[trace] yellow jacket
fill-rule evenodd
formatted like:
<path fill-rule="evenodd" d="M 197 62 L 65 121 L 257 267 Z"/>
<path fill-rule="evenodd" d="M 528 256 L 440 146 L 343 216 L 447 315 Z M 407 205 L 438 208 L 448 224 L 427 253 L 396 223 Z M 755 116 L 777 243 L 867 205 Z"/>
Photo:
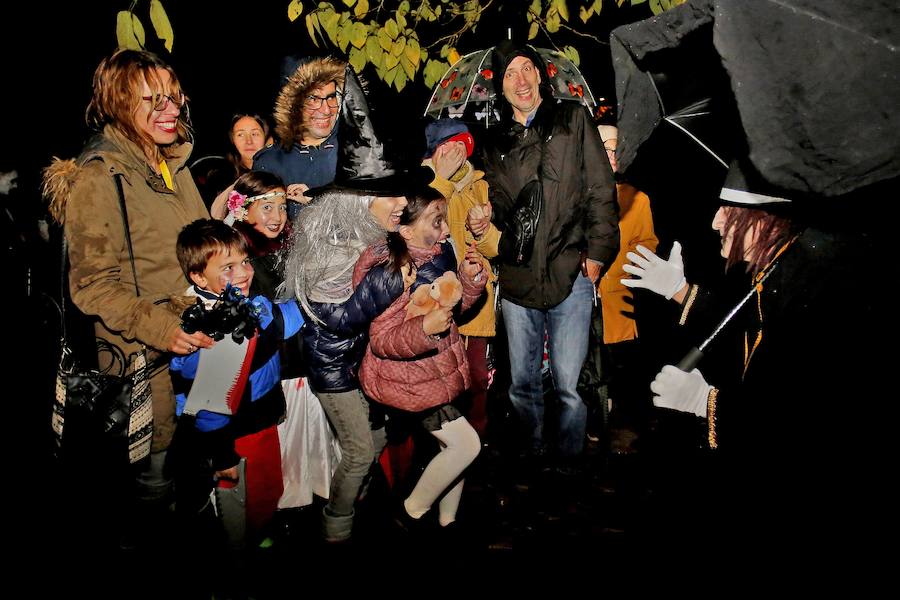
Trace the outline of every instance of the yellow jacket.
<path fill-rule="evenodd" d="M 633 296 L 631 290 L 620 283 L 620 279 L 629 277 L 622 267 L 628 262 L 626 255 L 629 251 L 634 252 L 639 244 L 655 252 L 658 244 L 658 239 L 655 235 L 648 196 L 628 183 L 617 184 L 617 195 L 619 207 L 620 249 L 610 268 L 602 278 L 599 284 L 603 323 L 604 343 L 608 344 L 635 339 L 638 335 L 634 315 Z"/>
<path fill-rule="evenodd" d="M 436 174 L 431 186 L 442 194 L 448 201 L 448 214 L 450 233 L 454 243 L 458 262 L 463 260 L 466 248 L 474 241 L 474 237 L 466 228 L 466 220 L 469 209 L 477 205 L 484 205 L 488 203 L 488 184 L 483 178 L 485 173 L 475 169 L 468 160 L 463 166 L 465 170 L 461 177 L 455 176 L 457 182 L 445 179 Z M 497 256 L 500 232 L 492 223 L 488 230 L 476 246 L 484 257 L 484 271 L 487 275 L 486 301 L 474 317 L 466 323 L 459 326 L 459 332 L 466 336 L 491 337 L 496 334 L 496 316 L 494 308 L 495 276 L 488 259 Z M 423 164 L 434 169 L 430 159 L 426 159 Z"/>

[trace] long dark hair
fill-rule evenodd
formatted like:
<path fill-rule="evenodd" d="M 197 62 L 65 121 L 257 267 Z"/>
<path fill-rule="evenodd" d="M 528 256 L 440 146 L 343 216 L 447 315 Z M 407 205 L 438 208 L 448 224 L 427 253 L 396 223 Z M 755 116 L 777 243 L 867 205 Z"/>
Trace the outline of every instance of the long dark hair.
<path fill-rule="evenodd" d="M 726 270 L 740 262 L 747 261 L 747 273 L 758 273 L 769 263 L 783 244 L 800 231 L 801 227 L 796 224 L 787 211 L 769 211 L 744 207 L 726 206 L 723 228 L 723 235 L 732 232 L 732 245 L 727 259 Z M 744 248 L 744 239 L 747 232 L 754 227 L 758 228 L 753 245 L 748 248 Z"/>
<path fill-rule="evenodd" d="M 268 121 L 263 117 L 257 114 L 245 113 L 237 113 L 232 116 L 229 126 L 227 137 L 229 145 L 229 149 L 226 155 L 227 160 L 231 163 L 235 170 L 235 177 L 239 176 L 249 171 L 241 162 L 241 156 L 234 141 L 234 125 L 241 119 L 247 117 L 251 118 L 259 124 L 263 132 L 264 142 L 269 139 L 270 131 L 270 127 Z"/>
<path fill-rule="evenodd" d="M 432 187 L 424 187 L 414 192 L 406 195 L 408 204 L 404 209 L 400 218 L 400 225 L 410 225 L 419 219 L 432 202 L 444 200 L 443 195 Z M 406 241 L 399 232 L 389 232 L 387 238 L 388 257 L 386 263 L 389 270 L 399 272 L 401 267 L 412 262 Z"/>

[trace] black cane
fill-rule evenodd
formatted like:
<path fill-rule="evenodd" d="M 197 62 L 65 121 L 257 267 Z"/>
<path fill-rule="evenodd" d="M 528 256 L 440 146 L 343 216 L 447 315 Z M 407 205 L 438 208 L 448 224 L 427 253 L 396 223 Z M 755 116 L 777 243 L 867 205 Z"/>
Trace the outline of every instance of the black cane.
<path fill-rule="evenodd" d="M 776 263 L 773 263 L 751 289 L 725 317 L 715 329 L 710 336 L 697 347 L 692 347 L 684 357 L 679 362 L 676 367 L 685 372 L 688 372 L 696 367 L 703 355 L 706 348 L 716 337 L 720 332 L 755 293 L 757 287 L 764 282 L 775 269 Z"/>

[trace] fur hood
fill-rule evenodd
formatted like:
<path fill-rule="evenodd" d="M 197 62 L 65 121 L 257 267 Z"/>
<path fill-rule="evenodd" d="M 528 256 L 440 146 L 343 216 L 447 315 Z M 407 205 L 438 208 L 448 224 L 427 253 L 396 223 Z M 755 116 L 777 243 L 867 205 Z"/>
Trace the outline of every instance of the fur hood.
<path fill-rule="evenodd" d="M 71 194 L 73 187 L 85 165 L 95 160 L 101 160 L 107 165 L 112 175 L 121 174 L 128 178 L 129 174 L 145 167 L 147 159 L 134 143 L 110 126 L 106 126 L 103 132 L 92 137 L 77 158 L 64 160 L 54 156 L 51 164 L 42 171 L 42 192 L 49 205 L 48 209 L 52 217 L 62 226 L 65 222 L 65 207 Z M 192 149 L 192 144 L 188 142 L 180 145 L 174 157 L 166 160 L 173 175 L 186 165 Z"/>
<path fill-rule="evenodd" d="M 296 142 L 304 137 L 305 127 L 300 120 L 302 99 L 314 88 L 334 81 L 339 91 L 344 91 L 345 71 L 348 65 L 345 61 L 330 57 L 313 59 L 301 64 L 288 79 L 276 100 L 274 111 L 275 131 L 284 149 L 289 149 Z"/>

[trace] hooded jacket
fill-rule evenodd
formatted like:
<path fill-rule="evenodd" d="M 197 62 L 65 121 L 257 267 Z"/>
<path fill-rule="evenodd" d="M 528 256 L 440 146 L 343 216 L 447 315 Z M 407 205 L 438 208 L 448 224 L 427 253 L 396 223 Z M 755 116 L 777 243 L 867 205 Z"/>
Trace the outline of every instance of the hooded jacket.
<path fill-rule="evenodd" d="M 337 163 L 337 125 L 327 140 L 318 146 L 306 146 L 300 143 L 307 131 L 303 118 L 303 100 L 317 87 L 336 81 L 337 90 L 343 90 L 346 66 L 345 62 L 330 57 L 313 59 L 302 63 L 288 79 L 276 100 L 274 112 L 275 131 L 280 143 L 267 146 L 254 156 L 254 169 L 273 172 L 281 177 L 285 184 L 304 183 L 314 188 L 326 185 L 334 180 Z"/>
<path fill-rule="evenodd" d="M 519 266 L 501 260 L 501 291 L 504 298 L 524 307 L 542 309 L 552 308 L 567 298 L 579 273 L 582 250 L 587 257 L 608 266 L 613 261 L 619 246 L 618 220 L 613 175 L 600 138 L 586 110 L 579 104 L 544 98 L 527 127 L 510 118 L 497 128 L 484 153 L 484 167 L 495 214 L 494 221 L 501 230 L 513 211 L 518 194 L 539 172 L 543 185 L 543 209 L 537 229 L 533 253 L 529 262 Z"/>
<path fill-rule="evenodd" d="M 186 224 L 209 215 L 186 165 L 192 148 L 190 143 L 181 144 L 166 162 L 174 183 L 174 191 L 168 189 L 162 177 L 151 170 L 141 149 L 111 126 L 90 141 L 76 160 L 55 161 L 44 173 L 44 189 L 49 198 L 54 217 L 63 224 L 68 246 L 70 292 L 73 302 L 84 314 L 97 317 L 96 335 L 121 348 L 126 356 L 139 350 L 141 343 L 158 351 L 164 351 L 180 322 L 180 311 L 165 304 L 172 295 L 180 295 L 186 285 L 175 251 L 177 235 Z M 174 428 L 175 403 L 167 370 L 163 370 L 151 380 L 154 415 L 153 452 L 168 447 Z M 121 174 L 140 296 L 136 296 L 115 181 L 115 175 Z"/>

